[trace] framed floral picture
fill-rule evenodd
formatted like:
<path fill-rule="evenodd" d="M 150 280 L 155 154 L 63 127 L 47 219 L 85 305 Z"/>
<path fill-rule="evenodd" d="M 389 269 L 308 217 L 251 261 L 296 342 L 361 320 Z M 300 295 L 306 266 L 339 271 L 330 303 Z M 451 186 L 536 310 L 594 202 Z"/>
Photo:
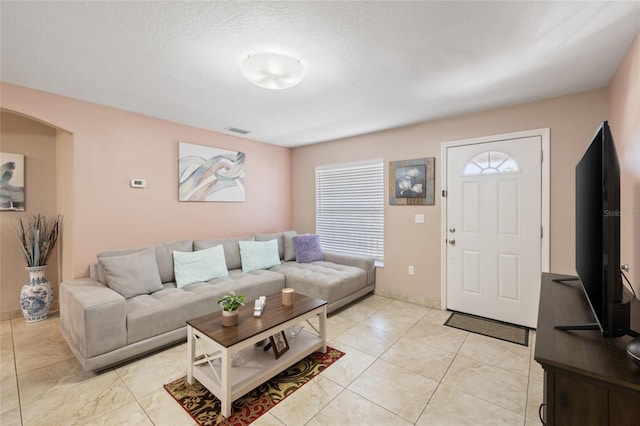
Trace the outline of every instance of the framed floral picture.
<path fill-rule="evenodd" d="M 389 161 L 389 205 L 435 205 L 435 157 L 408 160 L 394 161 Z"/>

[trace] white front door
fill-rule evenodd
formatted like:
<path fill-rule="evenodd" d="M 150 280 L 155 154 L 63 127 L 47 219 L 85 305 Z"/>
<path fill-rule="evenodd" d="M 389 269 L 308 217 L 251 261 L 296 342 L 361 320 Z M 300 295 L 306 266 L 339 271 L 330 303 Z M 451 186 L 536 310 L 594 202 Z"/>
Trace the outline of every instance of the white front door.
<path fill-rule="evenodd" d="M 446 148 L 446 234 L 446 308 L 528 327 L 536 327 L 541 273 L 541 195 L 542 169 L 541 164 L 542 142 L 539 136 L 459 146 L 451 146 Z"/>

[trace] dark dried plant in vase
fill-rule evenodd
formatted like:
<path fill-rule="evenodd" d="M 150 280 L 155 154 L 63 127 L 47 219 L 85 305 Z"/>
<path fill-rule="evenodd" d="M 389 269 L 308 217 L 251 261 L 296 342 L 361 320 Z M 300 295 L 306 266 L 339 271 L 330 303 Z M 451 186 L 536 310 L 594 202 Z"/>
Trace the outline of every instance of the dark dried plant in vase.
<path fill-rule="evenodd" d="M 38 214 L 28 218 L 28 220 L 19 219 L 16 229 L 17 235 L 28 267 L 45 266 L 49 258 L 57 241 L 61 227 L 62 219 L 60 215 L 50 218 Z"/>

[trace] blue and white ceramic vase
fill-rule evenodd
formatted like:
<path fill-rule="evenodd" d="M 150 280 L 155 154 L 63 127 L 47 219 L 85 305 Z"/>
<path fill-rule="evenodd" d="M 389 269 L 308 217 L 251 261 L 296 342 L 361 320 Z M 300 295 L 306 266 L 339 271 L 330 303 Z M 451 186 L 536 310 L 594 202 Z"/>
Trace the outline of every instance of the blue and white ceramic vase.
<path fill-rule="evenodd" d="M 53 291 L 51 286 L 45 276 L 47 265 L 32 267 L 25 267 L 29 274 L 29 283 L 22 287 L 20 301 L 23 314 L 27 322 L 33 322 L 43 320 L 47 318 L 53 302 Z"/>

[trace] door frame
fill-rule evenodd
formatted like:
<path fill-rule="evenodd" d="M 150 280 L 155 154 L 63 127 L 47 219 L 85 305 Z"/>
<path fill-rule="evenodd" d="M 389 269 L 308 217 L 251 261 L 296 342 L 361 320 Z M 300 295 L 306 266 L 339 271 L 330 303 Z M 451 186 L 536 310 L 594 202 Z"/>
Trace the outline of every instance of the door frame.
<path fill-rule="evenodd" d="M 549 272 L 550 236 L 550 128 L 541 128 L 531 130 L 502 134 L 445 142 L 441 143 L 441 193 L 447 190 L 447 183 L 448 163 L 447 150 L 454 147 L 510 140 L 531 137 L 540 137 L 542 153 L 541 180 L 541 218 L 542 222 L 541 255 L 541 272 Z M 447 242 L 447 200 L 443 199 L 441 203 L 441 298 L 440 309 L 447 310 Z"/>

